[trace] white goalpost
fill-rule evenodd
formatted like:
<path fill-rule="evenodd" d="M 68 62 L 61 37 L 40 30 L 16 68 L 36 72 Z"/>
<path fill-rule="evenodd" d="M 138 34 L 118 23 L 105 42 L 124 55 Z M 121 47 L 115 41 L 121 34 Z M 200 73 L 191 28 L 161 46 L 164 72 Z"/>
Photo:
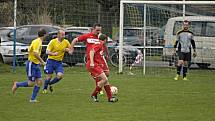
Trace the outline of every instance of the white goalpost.
<path fill-rule="evenodd" d="M 123 61 L 124 51 L 125 48 L 136 48 L 142 51 L 143 55 L 142 66 L 142 72 L 145 76 L 147 70 L 146 66 L 151 64 L 156 65 L 153 63 L 146 60 L 152 55 L 159 55 L 159 57 L 157 56 L 150 57 L 149 61 L 153 59 L 150 58 L 158 58 L 164 55 L 166 49 L 174 47 L 173 46 L 171 41 L 171 47 L 168 47 L 166 38 L 171 37 L 166 35 L 167 29 L 170 25 L 166 23 L 171 19 L 181 16 L 180 21 L 185 20 L 187 16 L 196 16 L 196 15 L 200 16 L 197 21 L 202 21 L 201 16 L 212 16 L 207 18 L 213 19 L 211 17 L 215 17 L 215 12 L 209 11 L 211 6 L 214 7 L 215 5 L 215 1 L 184 1 L 186 0 L 178 1 L 142 1 L 124 0 L 120 0 L 120 11 L 119 34 L 119 63 L 118 72 L 121 73 L 124 71 Z M 129 47 L 131 46 L 125 44 L 128 38 L 133 35 L 125 35 L 129 30 L 134 31 L 135 27 L 140 29 L 138 30 L 140 38 L 141 44 L 140 46 L 135 46 Z M 204 52 L 202 50 L 205 46 L 211 49 L 215 47 L 210 47 L 203 42 L 200 47 L 200 41 L 202 41 L 198 39 L 201 36 L 205 37 L 206 35 L 199 35 L 197 38 L 197 42 L 198 52 L 200 53 Z M 163 33 L 159 33 L 159 36 L 162 36 L 164 41 L 163 45 L 159 44 L 160 38 L 158 39 L 154 36 L 155 29 L 161 30 L 165 31 Z M 209 64 L 207 63 L 213 64 L 212 59 L 214 57 L 205 57 L 201 56 L 206 61 L 198 62 L 198 64 Z M 209 27 L 214 27 L 215 24 L 211 23 L 208 23 L 204 21 L 202 25 L 205 24 L 207 30 L 207 24 Z M 199 24 L 194 22 L 193 29 L 195 29 L 195 25 Z M 162 54 L 154 54 L 155 51 Z M 158 24 L 162 22 L 162 27 Z M 178 27 L 179 25 L 176 27 L 171 27 L 174 29 Z M 194 30 L 194 34 L 198 30 Z M 214 50 L 210 50 L 212 54 Z M 212 36 L 213 38 L 213 32 L 211 32 Z M 168 49 L 168 53 L 169 51 L 172 49 Z M 155 45 L 154 41 L 157 42 Z M 175 25 L 179 23 L 174 23 Z M 198 59 L 200 60 L 200 55 Z M 193 19 L 187 18 L 191 20 Z M 204 7 L 197 7 L 202 6 Z M 172 30 L 175 31 L 177 30 Z M 215 37 L 215 32 L 214 35 Z"/>

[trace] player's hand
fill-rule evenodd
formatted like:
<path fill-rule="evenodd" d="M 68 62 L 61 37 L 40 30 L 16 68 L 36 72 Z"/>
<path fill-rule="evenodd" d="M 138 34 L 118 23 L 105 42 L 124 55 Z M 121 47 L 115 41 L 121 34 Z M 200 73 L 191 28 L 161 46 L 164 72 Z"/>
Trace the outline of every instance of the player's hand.
<path fill-rule="evenodd" d="M 94 63 L 90 63 L 90 68 L 94 68 Z"/>
<path fill-rule="evenodd" d="M 110 59 L 108 55 L 106 55 L 105 58 L 107 60 L 109 60 Z"/>
<path fill-rule="evenodd" d="M 69 48 L 64 48 L 66 49 L 63 51 L 68 52 L 71 50 Z"/>
<path fill-rule="evenodd" d="M 71 50 L 67 52 L 71 55 L 73 54 L 73 51 L 72 52 Z"/>
<path fill-rule="evenodd" d="M 196 57 L 197 55 L 197 53 L 195 52 L 193 52 L 193 57 Z"/>
<path fill-rule="evenodd" d="M 44 62 L 40 62 L 41 65 L 44 66 L 47 64 Z"/>
<path fill-rule="evenodd" d="M 58 52 L 55 52 L 51 55 L 56 56 L 58 55 Z"/>

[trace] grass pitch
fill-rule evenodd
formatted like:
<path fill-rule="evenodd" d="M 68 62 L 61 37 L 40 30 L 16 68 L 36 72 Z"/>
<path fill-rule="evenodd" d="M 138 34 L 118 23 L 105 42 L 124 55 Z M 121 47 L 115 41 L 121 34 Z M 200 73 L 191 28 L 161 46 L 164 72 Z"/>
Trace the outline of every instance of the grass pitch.
<path fill-rule="evenodd" d="M 11 88 L 13 80 L 22 81 L 26 79 L 24 67 L 19 67 L 15 73 L 8 71 L 3 71 L 1 67 L 0 82 L 0 121 L 215 121 L 215 114 L 214 116 L 215 109 L 215 71 L 211 70 L 191 70 L 189 73 L 189 81 L 184 81 L 180 80 L 176 81 L 172 80 L 174 76 L 173 72 L 167 72 L 157 75 L 148 75 L 144 76 L 138 73 L 134 76 L 130 76 L 126 74 L 116 74 L 117 69 L 111 69 L 111 75 L 109 79 L 112 85 L 117 86 L 119 90 L 118 96 L 119 100 L 117 103 L 111 103 L 107 102 L 106 96 L 99 97 L 100 102 L 96 103 L 90 100 L 90 94 L 94 87 L 94 81 L 93 81 L 84 67 L 65 68 L 65 74 L 63 79 L 61 82 L 54 86 L 54 93 L 42 94 L 41 89 L 38 97 L 39 103 L 29 103 L 30 95 L 31 97 L 32 88 L 19 88 L 14 96 L 11 92 Z"/>

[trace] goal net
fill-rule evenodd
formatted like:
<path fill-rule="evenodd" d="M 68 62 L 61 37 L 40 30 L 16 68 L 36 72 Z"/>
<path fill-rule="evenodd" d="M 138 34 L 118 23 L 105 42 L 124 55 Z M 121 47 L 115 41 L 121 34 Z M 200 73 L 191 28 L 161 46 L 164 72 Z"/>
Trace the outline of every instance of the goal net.
<path fill-rule="evenodd" d="M 119 73 L 125 72 L 131 74 L 139 73 L 146 74 L 154 74 L 156 75 L 164 73 L 175 73 L 175 65 L 177 61 L 178 56 L 173 56 L 173 46 L 176 39 L 176 32 L 182 29 L 182 23 L 185 19 L 191 22 L 190 30 L 194 33 L 194 39 L 196 43 L 197 49 L 197 57 L 192 57 L 190 64 L 190 68 L 214 68 L 215 61 L 215 46 L 214 42 L 215 36 L 215 1 L 130 1 L 122 0 L 120 4 L 120 11 L 119 54 Z"/>

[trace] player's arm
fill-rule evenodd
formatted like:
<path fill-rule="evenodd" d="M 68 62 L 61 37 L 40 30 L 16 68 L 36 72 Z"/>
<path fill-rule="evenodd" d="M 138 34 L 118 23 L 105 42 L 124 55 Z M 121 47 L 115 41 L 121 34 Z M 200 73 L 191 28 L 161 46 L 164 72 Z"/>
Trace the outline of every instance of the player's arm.
<path fill-rule="evenodd" d="M 52 52 L 48 50 L 46 50 L 46 54 L 53 56 L 57 56 L 58 54 L 58 52 Z"/>
<path fill-rule="evenodd" d="M 71 56 L 73 52 L 72 53 L 71 47 L 71 43 L 70 45 L 69 41 L 67 41 L 67 46 L 64 51 L 69 53 Z"/>
<path fill-rule="evenodd" d="M 94 49 L 91 49 L 89 53 L 90 61 L 90 67 L 93 68 L 94 66 L 94 56 L 95 52 Z"/>
<path fill-rule="evenodd" d="M 58 55 L 58 52 L 54 52 L 50 51 L 53 49 L 53 42 L 51 40 L 47 47 L 46 52 L 47 55 L 56 56 Z"/>
<path fill-rule="evenodd" d="M 40 46 L 38 43 L 35 43 L 33 46 L 33 53 L 37 60 L 38 59 L 40 61 L 41 65 L 45 65 L 45 63 L 41 57 L 40 58 L 39 52 L 40 48 L 39 50 Z"/>
<path fill-rule="evenodd" d="M 40 61 L 41 65 L 45 65 L 45 63 L 38 53 L 39 52 L 35 52 L 34 50 L 34 56 Z"/>
<path fill-rule="evenodd" d="M 173 50 L 173 54 L 176 54 L 176 49 L 179 42 L 179 40 L 180 38 L 178 33 L 177 32 L 176 39 L 176 40 L 173 47 L 174 49 Z"/>
<path fill-rule="evenodd" d="M 104 51 L 106 55 L 106 59 L 108 60 L 110 56 L 109 54 L 107 45 L 104 45 Z"/>
<path fill-rule="evenodd" d="M 73 53 L 74 51 L 74 47 L 75 45 L 78 41 L 78 37 L 76 37 L 76 39 L 75 37 L 71 43 L 70 51 L 72 51 L 69 53 Z"/>
<path fill-rule="evenodd" d="M 73 39 L 71 43 L 71 48 L 70 49 L 72 50 L 70 50 L 72 54 L 74 51 L 74 47 L 77 42 L 82 41 L 83 42 L 87 40 L 87 34 L 82 34 L 84 35 L 81 35 Z"/>
<path fill-rule="evenodd" d="M 196 45 L 194 39 L 193 41 L 193 37 L 191 40 L 191 44 L 193 49 L 193 56 L 196 57 L 197 56 L 196 49 Z"/>

